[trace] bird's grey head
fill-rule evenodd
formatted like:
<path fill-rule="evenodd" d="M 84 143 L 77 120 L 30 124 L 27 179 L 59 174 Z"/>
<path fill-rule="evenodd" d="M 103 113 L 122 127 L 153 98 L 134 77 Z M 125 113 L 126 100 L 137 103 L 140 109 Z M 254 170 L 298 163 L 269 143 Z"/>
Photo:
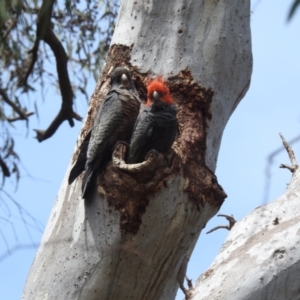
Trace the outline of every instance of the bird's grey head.
<path fill-rule="evenodd" d="M 123 67 L 118 67 L 114 69 L 114 70 L 111 74 L 111 84 L 112 88 L 119 88 L 130 89 L 134 90 L 135 88 L 133 84 L 131 79 L 131 75 L 128 69 Z"/>

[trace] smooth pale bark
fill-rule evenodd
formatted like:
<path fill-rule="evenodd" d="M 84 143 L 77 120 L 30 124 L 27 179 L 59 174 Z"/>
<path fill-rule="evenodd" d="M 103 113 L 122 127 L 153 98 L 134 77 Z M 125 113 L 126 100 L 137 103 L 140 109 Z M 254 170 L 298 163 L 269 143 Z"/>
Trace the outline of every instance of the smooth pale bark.
<path fill-rule="evenodd" d="M 300 210 L 299 206 L 300 198 L 300 168 L 297 169 L 285 193 L 275 201 L 264 206 L 256 208 L 253 212 L 234 225 L 215 260 L 207 271 L 200 276 L 197 282 L 191 299 L 195 300 L 206 299 L 266 300 L 299 299 L 300 261 Z"/>
<path fill-rule="evenodd" d="M 92 99 L 89 112 L 80 140 L 90 128 L 94 117 L 103 97 L 108 90 L 108 76 L 114 67 L 121 64 L 126 65 L 134 75 L 138 89 L 142 90 L 149 74 L 162 75 L 169 85 L 173 96 L 177 104 L 180 134 L 174 145 L 174 150 L 165 160 L 166 165 L 160 166 L 150 179 L 144 180 L 118 171 L 110 164 L 98 177 L 97 186 L 87 202 L 81 198 L 81 177 L 70 186 L 67 185 L 68 169 L 25 286 L 22 299 L 174 299 L 179 283 L 183 279 L 186 265 L 202 229 L 210 218 L 218 211 L 226 196 L 213 174 L 215 167 L 223 130 L 231 114 L 249 87 L 252 65 L 250 25 L 250 1 L 231 0 L 207 1 L 196 0 L 188 1 L 147 1 L 123 0 L 121 6 L 117 25 L 108 57 Z"/>

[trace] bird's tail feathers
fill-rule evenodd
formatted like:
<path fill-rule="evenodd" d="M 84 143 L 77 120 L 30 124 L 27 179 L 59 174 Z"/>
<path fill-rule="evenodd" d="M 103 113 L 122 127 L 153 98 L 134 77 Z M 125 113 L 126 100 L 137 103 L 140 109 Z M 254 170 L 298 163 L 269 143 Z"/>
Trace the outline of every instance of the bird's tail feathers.
<path fill-rule="evenodd" d="M 92 182 L 93 172 L 93 167 L 91 166 L 89 166 L 86 170 L 83 177 L 82 184 L 82 196 L 84 199 L 87 195 L 90 188 Z"/>
<path fill-rule="evenodd" d="M 76 163 L 71 170 L 69 176 L 68 180 L 69 186 L 83 171 L 85 166 L 84 163 L 80 162 L 77 161 Z"/>

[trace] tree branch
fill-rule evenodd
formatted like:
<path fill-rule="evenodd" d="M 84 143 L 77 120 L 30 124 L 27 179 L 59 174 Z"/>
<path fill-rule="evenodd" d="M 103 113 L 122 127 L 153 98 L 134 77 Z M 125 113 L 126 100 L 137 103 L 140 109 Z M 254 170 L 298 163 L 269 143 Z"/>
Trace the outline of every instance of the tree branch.
<path fill-rule="evenodd" d="M 29 52 L 30 55 L 31 53 L 31 61 L 28 69 L 24 76 L 20 81 L 18 86 L 26 86 L 27 84 L 28 78 L 32 72 L 36 61 L 38 56 L 38 52 L 40 40 L 43 40 L 45 34 L 51 23 L 51 18 L 52 10 L 55 0 L 44 0 L 40 9 L 38 16 L 36 32 L 36 39 L 33 47 Z"/>
<path fill-rule="evenodd" d="M 3 159 L 0 157 L 0 166 L 2 170 L 3 176 L 4 177 L 10 177 L 10 173 L 9 169 Z"/>
<path fill-rule="evenodd" d="M 232 216 L 221 214 L 216 215 L 219 217 L 224 217 L 229 221 L 229 225 L 223 225 L 217 226 L 208 231 L 206 234 L 208 234 L 218 229 L 226 229 L 230 231 L 236 222 L 236 221 L 233 216 Z"/>
<path fill-rule="evenodd" d="M 268 201 L 268 196 L 270 188 L 271 182 L 271 178 L 272 174 L 271 173 L 271 169 L 273 162 L 275 156 L 285 149 L 283 146 L 280 146 L 280 147 L 268 155 L 266 167 L 265 172 L 265 178 L 266 182 L 265 182 L 263 203 L 266 204 Z M 299 135 L 288 141 L 288 144 L 291 145 L 299 141 L 300 139 L 300 135 Z"/>
<path fill-rule="evenodd" d="M 70 119 L 74 118 L 75 119 L 81 121 L 82 119 L 79 115 L 74 112 L 73 111 L 63 107 L 63 104 L 62 107 L 58 114 L 46 130 L 33 129 L 37 133 L 36 139 L 40 142 L 41 142 L 49 138 L 55 133 L 58 128 L 63 122 L 63 121 L 68 120 L 70 123 Z M 72 119 L 72 123 L 69 124 L 74 127 L 74 123 Z"/>
<path fill-rule="evenodd" d="M 49 27 L 44 37 L 44 41 L 49 45 L 55 56 L 60 89 L 62 97 L 62 105 L 60 110 L 57 116 L 46 130 L 39 130 L 35 129 L 37 135 L 36 137 L 40 143 L 41 142 L 46 139 L 52 136 L 56 131 L 61 124 L 66 120 L 67 120 L 72 128 L 74 125 L 74 119 L 81 121 L 82 117 L 77 114 L 73 111 L 73 98 L 74 96 L 68 73 L 67 66 L 68 58 L 66 53 L 61 43 L 52 30 Z"/>
<path fill-rule="evenodd" d="M 21 120 L 27 120 L 29 115 L 27 114 L 29 113 L 23 110 L 15 103 L 9 99 L 9 98 L 5 90 L 1 88 L 0 89 L 0 94 L 2 97 L 3 101 L 7 104 L 12 107 L 12 109 L 20 116 L 16 119 Z M 9 117 L 7 120 L 9 121 Z M 32 112 L 31 114 L 33 114 Z"/>
<path fill-rule="evenodd" d="M 187 267 L 189 259 L 186 257 L 183 261 L 180 268 L 178 273 L 177 278 L 179 285 L 179 287 L 185 295 L 185 300 L 189 300 L 193 290 L 192 281 L 188 279 L 188 278 L 186 275 Z M 187 282 L 189 288 L 187 290 L 184 286 L 184 282 L 185 278 Z"/>
<path fill-rule="evenodd" d="M 19 120 L 24 120 L 24 118 L 20 117 L 7 117 L 6 120 L 11 123 Z M 25 113 L 27 118 L 35 113 L 33 112 L 27 112 Z"/>
<path fill-rule="evenodd" d="M 284 146 L 289 156 L 290 160 L 292 164 L 291 166 L 283 164 L 280 165 L 280 168 L 286 168 L 290 170 L 293 173 L 297 170 L 298 166 L 299 166 L 296 160 L 295 155 L 292 149 L 286 141 L 282 134 L 280 134 L 280 136 L 282 140 Z"/>
<path fill-rule="evenodd" d="M 298 299 L 299 292 L 294 280 L 300 272 L 300 258 L 298 233 L 300 216 L 299 201 L 300 168 L 298 168 L 294 173 L 285 193 L 276 200 L 268 204 L 255 209 L 236 224 L 229 233 L 219 253 L 207 271 L 203 273 L 197 281 L 193 294 L 192 300 L 229 299 Z"/>
<path fill-rule="evenodd" d="M 36 40 L 31 51 L 32 57 L 30 65 L 25 75 L 20 84 L 26 86 L 29 75 L 32 73 L 34 65 L 38 56 L 37 51 L 38 53 L 39 42 L 42 40 L 49 45 L 55 57 L 59 84 L 62 97 L 62 105 L 58 114 L 46 130 L 35 129 L 37 134 L 36 139 L 40 142 L 52 136 L 61 124 L 66 120 L 67 120 L 72 128 L 74 125 L 74 119 L 79 121 L 83 118 L 73 111 L 73 98 L 74 96 L 68 73 L 67 66 L 68 58 L 63 46 L 51 28 L 51 17 L 53 5 L 55 0 L 48 1 L 44 0 L 38 17 L 36 36 Z"/>
<path fill-rule="evenodd" d="M 6 39 L 7 35 L 8 36 L 12 29 L 14 29 L 14 28 L 17 24 L 17 20 L 11 20 L 11 24 L 3 35 L 3 37 L 1 38 Z"/>

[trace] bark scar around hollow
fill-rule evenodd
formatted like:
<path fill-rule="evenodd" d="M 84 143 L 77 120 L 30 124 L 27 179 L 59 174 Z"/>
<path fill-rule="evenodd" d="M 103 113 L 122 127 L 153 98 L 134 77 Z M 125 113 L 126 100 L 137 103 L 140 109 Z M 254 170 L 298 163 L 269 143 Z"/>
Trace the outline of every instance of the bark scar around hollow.
<path fill-rule="evenodd" d="M 172 95 L 176 101 L 178 110 L 177 118 L 178 118 L 180 134 L 173 147 L 180 159 L 181 165 L 181 170 L 188 183 L 185 189 L 189 196 L 189 198 L 196 206 L 199 211 L 206 203 L 214 205 L 217 212 L 227 195 L 219 184 L 215 175 L 205 164 L 205 159 L 207 131 L 211 117 L 211 104 L 214 93 L 210 88 L 201 87 L 194 79 L 190 71 L 187 69 L 182 71 L 178 74 L 168 78 L 169 85 Z"/>
<path fill-rule="evenodd" d="M 169 154 L 165 156 L 155 151 L 150 151 L 147 156 L 145 161 L 139 164 L 127 165 L 124 159 L 127 146 L 120 142 L 115 148 L 112 161 L 108 165 L 105 171 L 98 176 L 98 193 L 105 197 L 110 205 L 120 212 L 121 215 L 120 226 L 123 233 L 129 232 L 135 234 L 138 230 L 142 222 L 142 216 L 145 212 L 151 197 L 155 195 L 161 188 L 167 186 L 167 181 L 175 174 L 179 173 L 179 162 L 175 153 L 172 149 Z"/>
<path fill-rule="evenodd" d="M 164 79 L 168 85 L 178 110 L 177 116 L 179 124 L 179 133 L 169 154 L 164 155 L 151 151 L 145 162 L 140 164 L 129 166 L 124 161 L 126 147 L 121 144 L 115 148 L 113 161 L 108 163 L 107 167 L 99 174 L 97 182 L 98 193 L 106 198 L 110 206 L 119 211 L 121 216 L 120 225 L 122 231 L 135 234 L 138 230 L 150 199 L 162 188 L 166 187 L 169 179 L 178 174 L 182 177 L 184 183 L 181 188 L 187 193 L 189 199 L 199 211 L 207 204 L 214 206 L 216 213 L 227 196 L 219 184 L 215 175 L 205 164 L 206 141 L 208 125 L 211 119 L 211 104 L 214 92 L 210 89 L 200 86 L 194 79 L 190 71 L 186 69 L 175 75 Z M 149 73 L 140 73 L 138 68 L 130 64 L 132 47 L 121 45 L 112 45 L 109 51 L 108 56 L 99 81 L 93 94 L 85 126 L 82 132 L 85 136 L 92 126 L 94 118 L 101 104 L 102 100 L 109 89 L 109 75 L 116 66 L 126 66 L 130 71 L 142 102 L 146 101 L 146 85 L 149 80 Z"/>
<path fill-rule="evenodd" d="M 128 146 L 127 144 L 120 142 L 116 145 L 112 157 L 113 166 L 120 171 L 130 174 L 139 182 L 143 182 L 153 177 L 155 171 L 160 167 L 162 168 L 167 166 L 167 162 L 165 159 L 164 155 L 160 153 L 153 149 L 148 153 L 143 162 L 134 164 L 128 164 L 125 162 L 125 158 Z"/>

